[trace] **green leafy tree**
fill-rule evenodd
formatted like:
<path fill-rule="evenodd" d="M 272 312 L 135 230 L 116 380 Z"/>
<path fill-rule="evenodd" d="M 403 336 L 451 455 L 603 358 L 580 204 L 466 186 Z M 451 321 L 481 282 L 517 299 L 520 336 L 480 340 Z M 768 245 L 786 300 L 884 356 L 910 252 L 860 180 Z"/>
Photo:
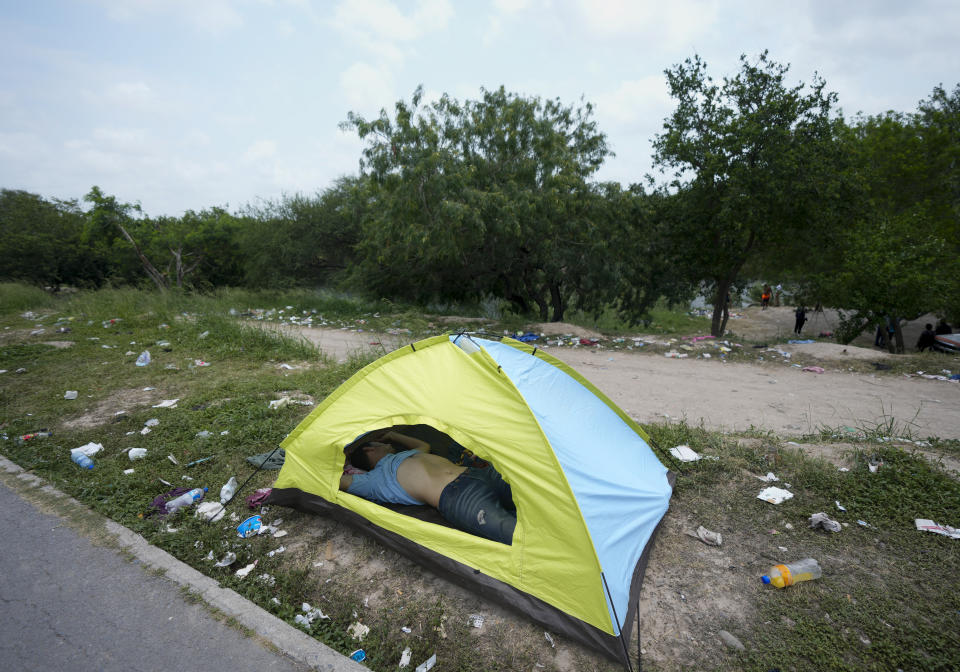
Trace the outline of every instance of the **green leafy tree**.
<path fill-rule="evenodd" d="M 813 276 L 812 281 L 831 301 L 848 309 L 840 336 L 845 342 L 853 339 L 868 325 L 890 319 L 895 326 L 895 338 L 887 340 L 890 351 L 903 352 L 906 346 L 900 330 L 901 320 L 913 320 L 930 311 L 946 316 L 960 316 L 960 211 L 956 176 L 960 145 L 960 87 L 951 96 L 938 86 L 929 100 L 921 102 L 918 112 L 910 114 L 892 112 L 857 119 L 844 136 L 844 151 L 851 159 L 850 171 L 858 186 L 854 211 L 831 254 L 831 267 Z"/>
<path fill-rule="evenodd" d="M 588 180 L 610 152 L 592 117 L 592 106 L 565 106 L 559 101 L 517 96 L 501 89 L 482 92 L 482 99 L 461 103 L 445 95 L 431 105 L 422 105 L 422 88 L 415 90 L 410 102 L 398 101 L 392 120 L 385 111 L 371 121 L 351 112 L 344 127 L 355 130 L 366 143 L 360 168 L 377 186 L 357 250 L 360 257 L 359 270 L 369 287 L 377 293 L 417 300 L 478 298 L 489 293 L 509 299 L 523 311 L 533 308 L 545 319 L 561 320 L 595 257 L 589 251 L 598 239 L 595 192 Z"/>
<path fill-rule="evenodd" d="M 825 91 L 825 81 L 815 76 L 809 88 L 801 83 L 790 87 L 785 80 L 790 67 L 773 62 L 764 51 L 754 63 L 742 55 L 740 71 L 717 85 L 707 74 L 707 65 L 698 55 L 666 71 L 668 86 L 678 104 L 654 142 L 654 161 L 663 169 L 672 169 L 679 211 L 670 232 L 675 261 L 682 275 L 701 285 L 715 299 L 711 333 L 719 337 L 725 330 L 725 298 L 749 265 L 775 265 L 781 269 L 803 262 L 803 244 L 836 221 L 836 202 L 839 198 L 837 124 L 829 114 L 837 96 Z"/>

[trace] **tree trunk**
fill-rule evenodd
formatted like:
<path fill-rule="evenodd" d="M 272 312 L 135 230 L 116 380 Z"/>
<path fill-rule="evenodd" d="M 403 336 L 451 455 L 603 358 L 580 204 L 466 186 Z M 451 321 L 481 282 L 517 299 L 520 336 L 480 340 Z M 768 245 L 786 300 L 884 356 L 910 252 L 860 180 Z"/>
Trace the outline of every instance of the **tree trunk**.
<path fill-rule="evenodd" d="M 899 318 L 893 317 L 894 335 L 896 342 L 895 350 L 894 351 L 893 338 L 890 339 L 890 352 L 895 352 L 898 354 L 903 354 L 905 349 L 904 346 L 904 339 Z"/>
<path fill-rule="evenodd" d="M 717 281 L 716 292 L 713 303 L 713 313 L 711 323 L 711 333 L 714 337 L 719 338 L 725 333 L 725 329 L 729 318 L 729 309 L 726 301 L 731 283 L 725 279 Z"/>
<path fill-rule="evenodd" d="M 553 307 L 553 313 L 552 322 L 562 322 L 565 311 L 565 307 L 559 283 L 551 282 L 550 285 L 551 296 Z"/>
<path fill-rule="evenodd" d="M 117 226 L 123 235 L 133 246 L 147 274 L 155 283 L 162 293 L 168 288 L 167 282 L 163 275 L 158 271 L 142 252 L 134 240 L 122 225 L 117 222 Z"/>

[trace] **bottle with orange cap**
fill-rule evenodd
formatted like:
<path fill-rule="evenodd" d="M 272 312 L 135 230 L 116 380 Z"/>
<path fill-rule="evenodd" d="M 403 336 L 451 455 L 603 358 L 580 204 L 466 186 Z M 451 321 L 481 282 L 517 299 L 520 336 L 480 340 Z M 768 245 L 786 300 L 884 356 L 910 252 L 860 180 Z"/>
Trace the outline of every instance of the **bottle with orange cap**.
<path fill-rule="evenodd" d="M 810 558 L 805 558 L 794 562 L 775 565 L 769 569 L 767 574 L 761 577 L 764 584 L 769 584 L 779 588 L 790 586 L 796 583 L 820 578 L 822 574 L 821 568 L 816 559 Z"/>

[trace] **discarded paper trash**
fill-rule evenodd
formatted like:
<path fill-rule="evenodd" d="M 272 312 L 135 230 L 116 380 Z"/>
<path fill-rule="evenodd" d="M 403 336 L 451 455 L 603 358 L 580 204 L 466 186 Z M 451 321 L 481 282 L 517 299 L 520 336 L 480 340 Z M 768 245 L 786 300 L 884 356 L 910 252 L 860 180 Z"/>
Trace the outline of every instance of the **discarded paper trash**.
<path fill-rule="evenodd" d="M 425 661 L 416 668 L 415 667 L 415 672 L 428 672 L 435 666 L 436 662 L 436 654 L 434 653 Z"/>
<path fill-rule="evenodd" d="M 696 532 L 696 537 L 708 545 L 721 546 L 722 542 L 722 536 L 720 533 L 711 531 L 702 526 L 699 526 Z"/>
<path fill-rule="evenodd" d="M 347 632 L 351 635 L 352 638 L 358 641 L 362 641 L 364 636 L 368 634 L 370 630 L 369 626 L 357 621 L 347 628 Z"/>
<path fill-rule="evenodd" d="M 768 487 L 760 492 L 757 497 L 757 498 L 773 504 L 779 504 L 793 497 L 793 494 L 787 490 L 777 487 Z"/>
<path fill-rule="evenodd" d="M 212 502 L 204 502 L 198 505 L 195 511 L 195 516 L 211 522 L 215 522 L 223 518 L 225 509 L 221 503 L 210 501 Z"/>
<path fill-rule="evenodd" d="M 76 400 L 78 397 L 78 391 L 74 390 L 67 390 L 64 395 L 64 399 L 69 400 Z"/>
<path fill-rule="evenodd" d="M 928 519 L 915 519 L 916 530 L 925 531 L 937 533 L 955 539 L 960 539 L 960 530 L 947 525 L 939 525 L 933 521 Z"/>
<path fill-rule="evenodd" d="M 670 453 L 681 462 L 691 462 L 701 459 L 700 455 L 688 446 L 686 445 L 679 445 L 670 449 Z"/>
<path fill-rule="evenodd" d="M 235 562 L 237 558 L 236 554 L 232 552 L 228 552 L 221 560 L 214 565 L 214 567 L 226 567 L 230 565 Z"/>
<path fill-rule="evenodd" d="M 410 662 L 412 651 L 408 646 L 403 651 L 399 663 L 398 668 L 404 668 L 408 666 Z"/>
<path fill-rule="evenodd" d="M 143 458 L 147 455 L 147 449 L 143 448 L 131 448 L 128 452 L 128 456 L 131 461 Z"/>
<path fill-rule="evenodd" d="M 101 450 L 103 450 L 103 445 L 99 443 L 91 442 L 71 450 L 71 453 L 81 453 L 91 458 Z"/>
<path fill-rule="evenodd" d="M 825 513 L 821 512 L 810 516 L 809 521 L 810 527 L 813 528 L 821 527 L 825 530 L 832 532 L 839 532 L 843 529 L 840 523 L 831 519 L 825 514 Z"/>

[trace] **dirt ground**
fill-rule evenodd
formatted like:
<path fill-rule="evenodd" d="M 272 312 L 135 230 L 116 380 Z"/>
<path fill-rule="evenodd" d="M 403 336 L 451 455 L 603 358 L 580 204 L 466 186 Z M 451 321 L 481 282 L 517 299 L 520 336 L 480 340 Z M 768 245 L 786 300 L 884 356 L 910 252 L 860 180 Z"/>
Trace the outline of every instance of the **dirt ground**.
<path fill-rule="evenodd" d="M 724 431 L 769 430 L 781 436 L 795 436 L 812 433 L 821 428 L 868 427 L 891 423 L 916 438 L 936 437 L 960 440 L 960 384 L 921 377 L 850 371 L 850 362 L 857 360 L 882 364 L 892 356 L 883 349 L 872 347 L 872 339 L 865 334 L 847 347 L 831 342 L 781 345 L 774 351 L 756 351 L 763 360 L 752 363 L 729 362 L 720 357 L 716 343 L 708 339 L 695 342 L 639 334 L 625 340 L 671 346 L 682 358 L 668 358 L 662 354 L 646 354 L 643 347 L 627 350 L 598 346 L 557 346 L 554 339 L 542 347 L 577 370 L 639 422 L 680 421 Z M 353 352 L 387 352 L 404 343 L 401 336 L 344 330 L 308 328 L 299 332 L 332 357 L 342 361 Z M 791 307 L 747 308 L 737 311 L 729 324 L 731 347 L 736 347 L 736 336 L 760 342 L 792 334 L 794 316 Z M 569 324 L 546 323 L 530 327 L 548 336 L 600 339 L 601 334 Z M 836 329 L 836 311 L 826 311 L 807 322 L 804 336 Z M 924 373 L 940 375 L 943 369 L 960 372 L 958 357 L 935 356 L 936 369 Z M 914 343 L 925 319 L 921 318 L 905 327 L 906 343 Z M 791 358 L 801 356 L 824 369 L 824 373 L 815 373 L 794 365 Z"/>

